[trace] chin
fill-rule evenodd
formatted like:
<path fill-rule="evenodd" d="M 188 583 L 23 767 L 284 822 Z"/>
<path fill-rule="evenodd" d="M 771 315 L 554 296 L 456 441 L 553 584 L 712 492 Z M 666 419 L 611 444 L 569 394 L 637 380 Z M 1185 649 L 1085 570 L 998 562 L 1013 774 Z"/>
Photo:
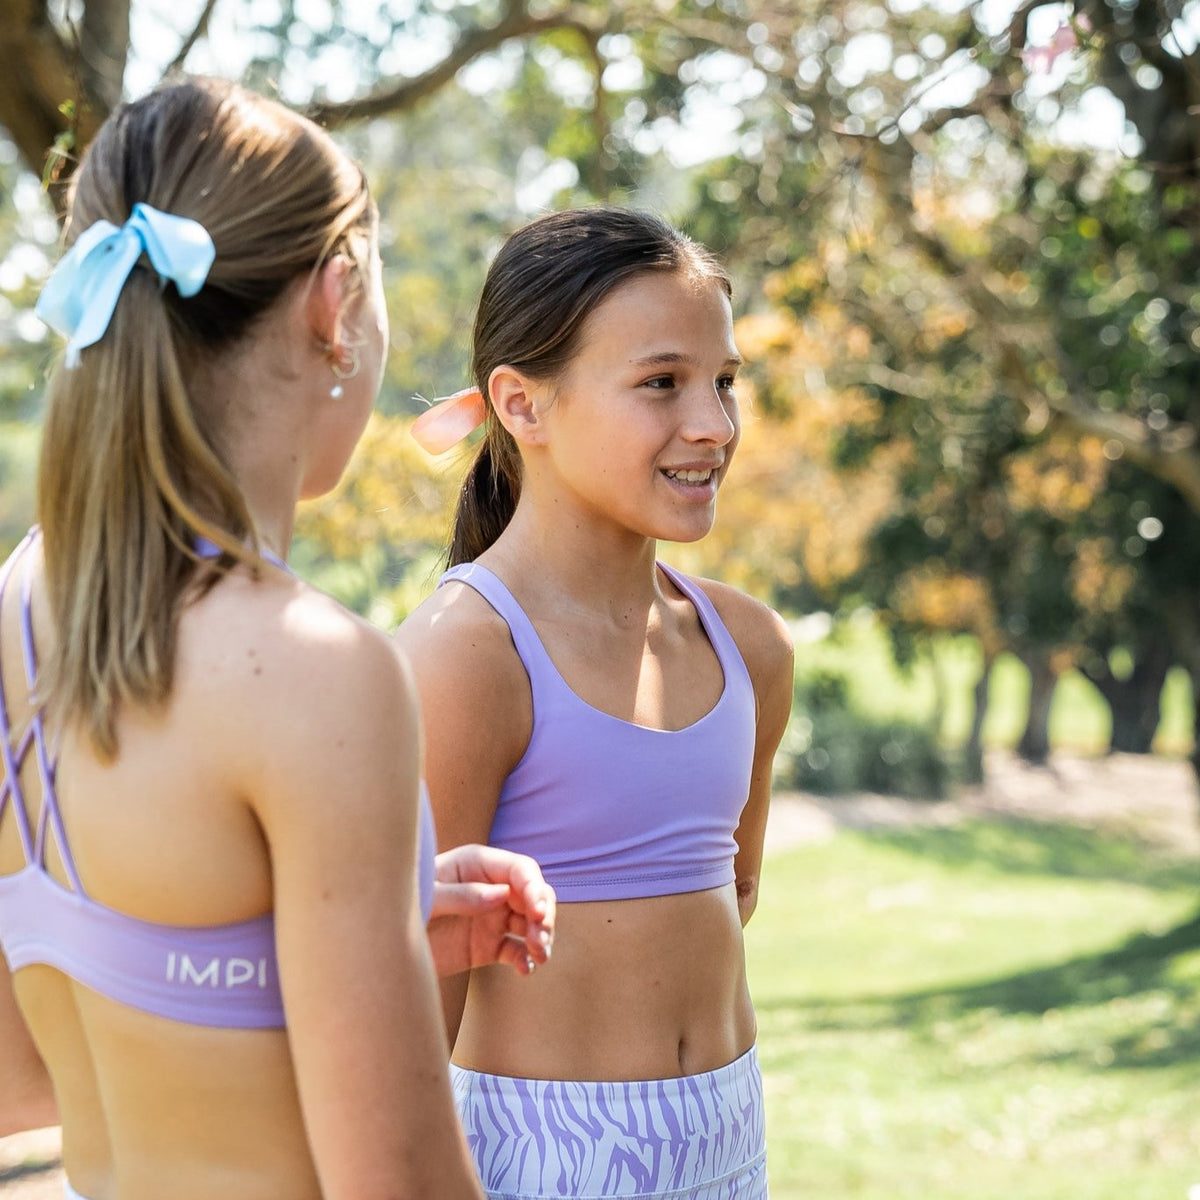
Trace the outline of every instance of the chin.
<path fill-rule="evenodd" d="M 299 499 L 303 501 L 309 501 L 321 498 L 334 490 L 340 482 L 344 472 L 344 467 L 335 473 L 331 472 L 319 474 L 305 480 L 300 490 Z"/>
<path fill-rule="evenodd" d="M 715 515 L 710 514 L 708 521 L 695 520 L 684 522 L 664 522 L 661 527 L 650 535 L 658 540 L 686 544 L 693 543 L 701 540 L 710 533 L 714 523 Z"/>

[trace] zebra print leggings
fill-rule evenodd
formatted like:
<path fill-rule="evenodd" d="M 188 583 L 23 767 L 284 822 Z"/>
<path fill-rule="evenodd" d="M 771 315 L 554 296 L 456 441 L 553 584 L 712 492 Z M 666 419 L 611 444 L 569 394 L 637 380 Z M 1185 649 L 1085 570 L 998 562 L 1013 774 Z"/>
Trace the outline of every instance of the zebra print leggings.
<path fill-rule="evenodd" d="M 660 1200 L 764 1200 L 768 1197 L 762 1085 L 754 1047 L 734 1062 L 714 1071 L 681 1078 L 628 1082 L 580 1082 L 535 1080 L 482 1074 L 450 1065 L 455 1098 L 473 1157 L 490 1200 L 540 1200 L 563 1197 L 590 1200 L 615 1196 Z"/>

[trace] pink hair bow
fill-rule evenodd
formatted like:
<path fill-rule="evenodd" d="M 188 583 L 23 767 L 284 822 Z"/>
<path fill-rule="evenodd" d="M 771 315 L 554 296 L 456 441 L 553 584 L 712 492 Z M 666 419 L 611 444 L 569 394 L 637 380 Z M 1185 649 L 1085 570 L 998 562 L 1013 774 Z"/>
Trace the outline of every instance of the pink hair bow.
<path fill-rule="evenodd" d="M 478 387 L 470 387 L 433 402 L 431 407 L 417 417 L 411 428 L 412 436 L 425 451 L 434 455 L 444 453 L 482 424 L 487 414 L 487 403 Z"/>

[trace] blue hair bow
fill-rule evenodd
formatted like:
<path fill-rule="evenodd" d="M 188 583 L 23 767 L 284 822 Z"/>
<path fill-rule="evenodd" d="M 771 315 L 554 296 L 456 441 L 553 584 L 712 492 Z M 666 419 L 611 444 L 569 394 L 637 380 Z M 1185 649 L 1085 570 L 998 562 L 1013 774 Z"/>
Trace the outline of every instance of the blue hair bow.
<path fill-rule="evenodd" d="M 164 213 L 144 203 L 136 203 L 128 220 L 121 228 L 101 219 L 82 233 L 49 278 L 35 307 L 36 316 L 67 338 L 66 367 L 78 367 L 81 350 L 100 340 L 108 326 L 126 279 L 144 251 L 161 280 L 173 282 L 181 296 L 190 297 L 201 291 L 215 257 L 215 247 L 206 229 L 194 220 Z"/>

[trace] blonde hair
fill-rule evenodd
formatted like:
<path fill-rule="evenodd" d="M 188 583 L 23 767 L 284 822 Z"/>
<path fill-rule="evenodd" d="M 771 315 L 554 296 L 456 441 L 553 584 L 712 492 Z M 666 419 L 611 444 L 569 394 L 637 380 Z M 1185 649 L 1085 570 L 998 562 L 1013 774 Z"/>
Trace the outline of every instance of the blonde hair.
<path fill-rule="evenodd" d="M 375 213 L 361 172 L 318 127 L 282 106 L 222 81 L 188 79 L 172 83 L 117 111 L 101 128 L 72 183 L 66 245 L 99 219 L 122 225 L 138 201 L 203 224 L 217 253 L 203 290 L 187 300 L 159 280 L 145 260 L 129 274 L 104 337 L 84 351 L 76 370 L 57 365 L 50 379 L 38 483 L 38 519 L 43 531 L 46 584 L 56 637 L 39 676 L 38 698 L 58 723 L 80 723 L 103 758 L 117 752 L 116 722 L 121 705 L 159 707 L 171 693 L 178 617 L 184 605 L 238 560 L 260 568 L 257 532 L 221 445 L 230 417 L 199 385 L 202 368 L 246 338 L 289 283 L 340 251 L 350 257 L 360 287 L 373 244 Z M 219 562 L 197 567 L 196 538 L 207 538 L 223 552 Z"/>

